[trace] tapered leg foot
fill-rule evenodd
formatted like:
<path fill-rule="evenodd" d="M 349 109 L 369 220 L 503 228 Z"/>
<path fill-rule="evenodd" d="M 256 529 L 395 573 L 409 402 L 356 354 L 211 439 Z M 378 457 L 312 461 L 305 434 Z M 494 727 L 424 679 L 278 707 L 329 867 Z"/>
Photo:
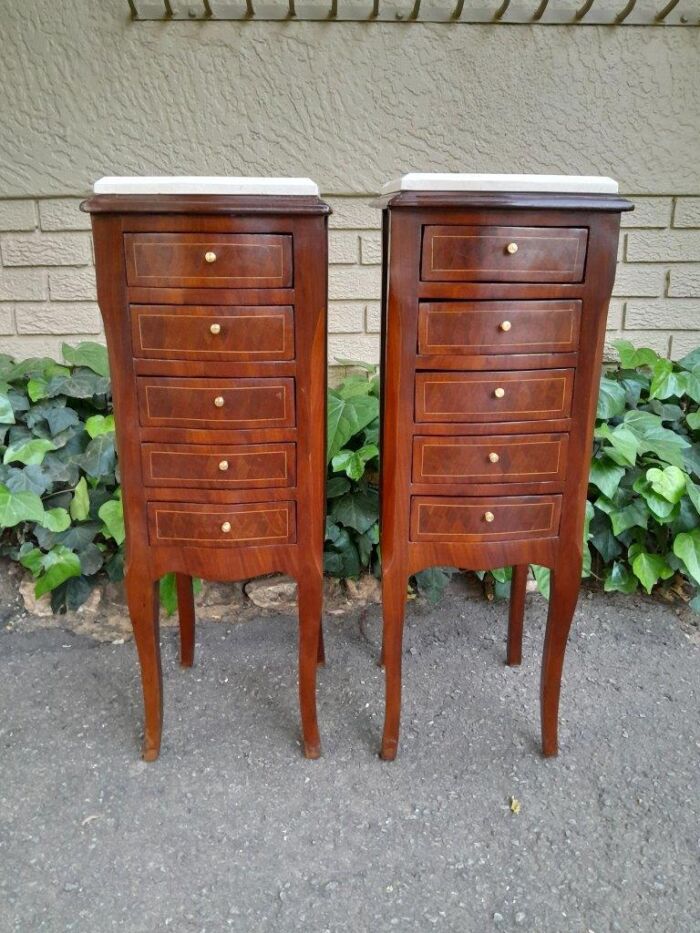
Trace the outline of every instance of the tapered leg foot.
<path fill-rule="evenodd" d="M 317 719 L 316 698 L 316 674 L 321 646 L 320 642 L 323 589 L 322 575 L 298 581 L 299 622 L 299 693 L 304 756 L 313 760 L 321 755 L 320 737 Z"/>
<path fill-rule="evenodd" d="M 380 754 L 383 759 L 389 761 L 394 760 L 397 755 L 400 723 L 402 644 L 405 610 L 407 575 L 404 571 L 384 570 L 382 581 L 383 624 L 383 658 L 385 666 L 386 701 L 384 729 Z"/>
<path fill-rule="evenodd" d="M 526 588 L 528 571 L 528 565 L 515 565 L 513 569 L 511 582 L 506 663 L 510 666 L 516 666 L 520 664 L 522 659 L 522 648 L 523 626 Z"/>
<path fill-rule="evenodd" d="M 194 598 L 192 582 L 192 578 L 188 575 L 176 573 L 176 585 L 180 635 L 180 664 L 184 667 L 192 667 L 194 660 L 195 628 L 195 621 Z"/>
<path fill-rule="evenodd" d="M 549 607 L 544 645 L 541 678 L 541 709 L 542 751 L 546 758 L 558 755 L 558 720 L 561 680 L 566 646 L 580 587 L 581 561 L 579 556 L 562 562 L 551 574 Z"/>
<path fill-rule="evenodd" d="M 158 584 L 140 573 L 127 571 L 125 582 L 127 601 L 140 663 L 144 705 L 144 735 L 142 753 L 144 760 L 153 761 L 158 757 L 161 743 L 163 709 L 162 692 L 162 676 L 160 650 Z"/>

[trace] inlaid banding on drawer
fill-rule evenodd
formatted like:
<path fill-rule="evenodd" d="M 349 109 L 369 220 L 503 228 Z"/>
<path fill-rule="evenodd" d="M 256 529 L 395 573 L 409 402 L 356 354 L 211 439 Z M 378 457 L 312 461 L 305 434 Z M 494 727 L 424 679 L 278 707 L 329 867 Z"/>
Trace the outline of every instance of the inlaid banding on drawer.
<path fill-rule="evenodd" d="M 243 489 L 267 487 L 292 487 L 296 482 L 295 444 L 276 444 L 223 446 L 201 445 L 167 445 L 148 443 L 141 446 L 144 484 L 149 487 L 162 487 L 175 486 L 180 488 Z"/>
<path fill-rule="evenodd" d="M 294 359 L 294 320 L 292 306 L 249 306 L 243 307 L 209 306 L 130 305 L 133 354 L 136 358 L 223 361 L 284 361 Z"/>
<path fill-rule="evenodd" d="M 431 225 L 424 228 L 421 277 L 423 281 L 468 281 L 570 283 L 583 281 L 588 233 L 586 228 L 494 226 Z"/>
<path fill-rule="evenodd" d="M 287 544 L 296 542 L 296 515 L 294 502 L 283 501 L 219 506 L 184 503 L 149 503 L 148 508 L 149 536 L 152 544 L 156 545 L 224 547 L 246 547 L 262 545 Z"/>
<path fill-rule="evenodd" d="M 460 498 L 414 497 L 411 501 L 411 541 L 416 542 L 438 541 L 455 542 L 513 540 L 552 537 L 558 534 L 561 509 L 561 495 L 540 495 L 540 496 Z"/>
<path fill-rule="evenodd" d="M 418 354 L 455 354 L 569 352 L 577 350 L 582 301 L 578 300 L 522 301 L 421 302 L 419 309 L 418 330 Z"/>
<path fill-rule="evenodd" d="M 562 482 L 565 476 L 568 434 L 546 434 L 542 435 L 515 435 L 455 437 L 446 436 L 416 437 L 413 443 L 413 483 L 440 484 L 473 483 L 515 483 Z"/>
<path fill-rule="evenodd" d="M 566 418 L 570 415 L 574 371 L 566 368 L 556 370 L 485 372 L 470 373 L 456 372 L 429 372 L 416 374 L 415 405 L 416 422 L 490 422 L 526 420 L 542 420 Z"/>
<path fill-rule="evenodd" d="M 167 233 L 144 233 L 124 234 L 127 280 L 129 286 L 205 288 L 274 288 L 289 287 L 293 284 L 292 239 L 290 235 L 266 234 Z"/>
<path fill-rule="evenodd" d="M 148 377 L 141 377 L 137 379 L 141 424 L 145 427 L 188 427 L 204 429 L 215 428 L 238 430 L 253 428 L 261 429 L 295 426 L 294 395 L 294 379 L 285 377 L 224 379 Z"/>

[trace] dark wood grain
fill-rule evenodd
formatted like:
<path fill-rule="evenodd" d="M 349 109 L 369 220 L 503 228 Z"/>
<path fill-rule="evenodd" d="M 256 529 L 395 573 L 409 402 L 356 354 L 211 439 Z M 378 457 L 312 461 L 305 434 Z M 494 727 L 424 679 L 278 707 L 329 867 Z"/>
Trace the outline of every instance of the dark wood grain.
<path fill-rule="evenodd" d="M 191 577 L 231 582 L 269 573 L 287 573 L 297 581 L 299 597 L 299 682 L 303 753 L 312 758 L 321 754 L 316 711 L 316 667 L 324 658 L 321 625 L 324 521 L 327 262 L 327 205 L 315 198 L 164 196 L 104 196 L 91 197 L 82 207 L 92 213 L 99 303 L 104 322 L 111 370 L 126 527 L 126 591 L 140 660 L 144 698 L 144 758 L 152 761 L 159 753 L 162 730 L 162 681 L 158 626 L 157 580 L 168 572 L 175 572 L 181 635 L 181 664 L 193 664 L 195 624 Z M 211 248 L 217 258 L 208 263 L 204 254 Z"/>
<path fill-rule="evenodd" d="M 632 207 L 620 197 L 505 193 L 405 192 L 379 200 L 383 210 L 382 393 L 381 541 L 383 564 L 383 658 L 386 674 L 386 711 L 381 753 L 388 760 L 397 754 L 400 716 L 402 636 L 408 575 L 430 566 L 443 565 L 482 570 L 513 566 L 508 632 L 507 664 L 520 664 L 528 564 L 552 568 L 552 587 L 542 669 L 542 746 L 545 755 L 556 754 L 559 697 L 565 647 L 579 588 L 586 493 L 606 315 L 614 276 L 620 212 Z"/>

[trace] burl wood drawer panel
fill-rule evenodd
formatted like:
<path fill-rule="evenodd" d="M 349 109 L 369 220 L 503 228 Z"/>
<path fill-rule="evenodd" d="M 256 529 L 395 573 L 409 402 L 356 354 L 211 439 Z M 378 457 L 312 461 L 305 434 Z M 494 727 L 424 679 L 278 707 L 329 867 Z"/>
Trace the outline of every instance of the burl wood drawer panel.
<path fill-rule="evenodd" d="M 247 489 L 265 487 L 292 487 L 296 482 L 295 445 L 291 443 L 231 446 L 195 445 L 166 445 L 148 442 L 141 447 L 144 484 L 148 487 L 163 487 L 225 489 Z"/>
<path fill-rule="evenodd" d="M 296 515 L 294 502 L 277 502 L 214 506 L 202 504 L 176 503 L 149 503 L 148 508 L 149 539 L 153 545 L 207 547 L 244 547 L 296 543 Z"/>
<path fill-rule="evenodd" d="M 261 306 L 239 307 L 217 306 L 130 305 L 133 354 L 136 358 L 226 361 L 236 362 L 293 360 L 294 356 L 294 319 L 292 306 Z"/>
<path fill-rule="evenodd" d="M 568 352 L 577 350 L 582 301 L 578 300 L 542 301 L 517 301 L 424 302 L 419 305 L 418 332 L 418 354 L 460 354 L 469 355 L 507 353 Z"/>
<path fill-rule="evenodd" d="M 127 278 L 128 285 L 146 287 L 231 288 L 271 288 L 290 287 L 293 283 L 292 252 L 292 237 L 288 235 L 265 234 L 157 233 L 124 234 Z"/>
<path fill-rule="evenodd" d="M 256 428 L 263 429 L 295 426 L 294 395 L 294 379 L 284 377 L 227 379 L 148 377 L 137 378 L 141 425 L 145 427 L 181 427 L 207 429 L 218 428 L 232 430 Z"/>
<path fill-rule="evenodd" d="M 463 437 L 432 436 L 413 438 L 413 482 L 439 484 L 462 483 L 509 483 L 564 482 L 568 439 L 567 434 L 546 434 L 542 435 L 522 435 Z"/>
<path fill-rule="evenodd" d="M 413 542 L 443 541 L 448 542 L 471 542 L 530 539 L 557 536 L 561 509 L 561 495 L 540 495 L 534 496 L 480 498 L 458 498 L 414 497 L 411 501 L 410 535 Z"/>
<path fill-rule="evenodd" d="M 465 281 L 571 283 L 583 281 L 588 234 L 585 228 L 495 226 L 429 225 L 424 228 L 422 252 L 421 278 L 425 281 Z"/>
<path fill-rule="evenodd" d="M 416 374 L 415 401 L 415 418 L 417 422 L 472 422 L 476 423 L 521 420 L 541 420 L 566 418 L 570 415 L 574 370 L 569 369 L 551 370 L 465 373 L 459 372 L 429 372 Z"/>

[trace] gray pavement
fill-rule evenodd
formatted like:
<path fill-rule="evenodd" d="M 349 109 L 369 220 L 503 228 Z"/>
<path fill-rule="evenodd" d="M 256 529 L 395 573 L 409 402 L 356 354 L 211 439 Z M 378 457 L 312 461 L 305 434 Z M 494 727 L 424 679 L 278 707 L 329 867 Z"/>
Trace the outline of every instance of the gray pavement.
<path fill-rule="evenodd" d="M 383 676 L 375 663 L 379 640 L 379 608 L 326 618 L 327 667 L 319 673 L 319 704 L 324 756 L 316 762 L 302 760 L 298 745 L 294 619 L 263 614 L 244 624 L 202 622 L 197 635 L 197 666 L 189 672 L 176 667 L 176 632 L 164 631 L 165 729 L 161 759 L 148 765 L 139 760 L 140 696 L 134 645 L 111 645 L 57 629 L 0 633 L 0 931 L 11 931 L 325 931 L 487 931 L 687 933 L 699 930 L 699 639 L 668 607 L 647 599 L 595 594 L 582 597 L 569 649 L 563 696 L 560 758 L 544 761 L 538 751 L 538 674 L 545 608 L 541 597 L 528 598 L 523 667 L 503 667 L 506 605 L 468 596 L 456 585 L 437 608 L 413 601 L 407 619 L 402 743 L 396 763 L 383 763 L 376 757 L 382 720 Z M 520 801 L 520 813 L 511 812 L 510 798 Z"/>

